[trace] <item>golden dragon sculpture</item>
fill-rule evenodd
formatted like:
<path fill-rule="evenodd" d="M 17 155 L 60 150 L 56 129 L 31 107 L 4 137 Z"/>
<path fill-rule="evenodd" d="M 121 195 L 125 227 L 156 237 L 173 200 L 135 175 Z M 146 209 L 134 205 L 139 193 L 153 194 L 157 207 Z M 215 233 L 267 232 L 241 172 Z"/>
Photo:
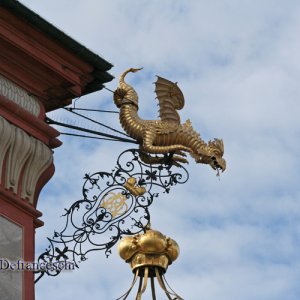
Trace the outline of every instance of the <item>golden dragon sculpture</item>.
<path fill-rule="evenodd" d="M 178 162 L 187 163 L 185 151 L 187 152 L 194 158 L 197 163 L 209 164 L 215 170 L 220 170 L 224 171 L 226 167 L 226 161 L 222 158 L 224 151 L 223 141 L 220 139 L 215 139 L 206 143 L 201 139 L 200 134 L 193 130 L 190 120 L 188 120 L 183 124 L 180 123 L 180 117 L 176 110 L 182 109 L 184 105 L 184 97 L 177 84 L 158 76 L 155 85 L 155 90 L 159 104 L 160 120 L 144 120 L 139 117 L 138 112 L 138 96 L 134 88 L 125 82 L 125 76 L 130 72 L 134 73 L 142 69 L 129 68 L 120 76 L 118 88 L 114 91 L 114 101 L 117 107 L 120 108 L 120 122 L 126 133 L 134 139 L 138 141 L 142 153 L 145 153 L 140 157 L 145 161 L 152 163 L 159 163 L 162 158 L 150 156 L 153 154 L 161 154 L 165 155 L 169 153 L 173 163 L 178 164 Z"/>

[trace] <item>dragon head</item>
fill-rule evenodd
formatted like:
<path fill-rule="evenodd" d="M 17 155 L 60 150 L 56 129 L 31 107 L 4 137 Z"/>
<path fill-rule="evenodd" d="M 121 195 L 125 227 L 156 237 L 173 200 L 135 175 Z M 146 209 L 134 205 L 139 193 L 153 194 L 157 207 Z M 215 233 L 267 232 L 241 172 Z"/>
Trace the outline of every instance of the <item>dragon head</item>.
<path fill-rule="evenodd" d="M 214 139 L 213 141 L 209 141 L 207 146 L 209 154 L 210 153 L 211 154 L 209 158 L 209 164 L 214 170 L 218 170 L 221 169 L 223 173 L 224 172 L 226 168 L 226 162 L 223 158 L 224 150 L 224 144 L 222 139 Z"/>
<path fill-rule="evenodd" d="M 114 92 L 114 99 L 115 105 L 119 108 L 124 104 L 131 104 L 137 107 L 138 109 L 138 96 L 134 88 L 125 82 L 125 78 L 128 73 L 135 73 L 143 69 L 144 68 L 130 68 L 125 71 L 120 77 L 119 82 L 119 86 Z"/>
<path fill-rule="evenodd" d="M 197 163 L 209 164 L 214 170 L 222 170 L 222 172 L 224 172 L 226 168 L 226 162 L 224 158 L 222 157 L 224 153 L 224 147 L 223 140 L 221 139 L 214 139 L 213 141 L 209 141 L 205 149 L 207 153 L 204 154 L 202 149 L 201 153 L 197 154 L 192 154 L 192 155 Z"/>

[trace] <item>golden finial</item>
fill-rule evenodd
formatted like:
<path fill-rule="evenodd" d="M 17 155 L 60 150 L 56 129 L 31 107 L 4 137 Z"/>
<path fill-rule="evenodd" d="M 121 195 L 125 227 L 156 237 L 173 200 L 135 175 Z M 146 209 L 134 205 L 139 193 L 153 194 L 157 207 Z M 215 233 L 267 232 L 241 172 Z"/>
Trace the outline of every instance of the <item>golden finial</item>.
<path fill-rule="evenodd" d="M 164 235 L 159 231 L 148 228 L 147 227 L 145 233 L 126 237 L 121 240 L 118 246 L 119 255 L 128 263 L 130 264 L 132 271 L 135 274 L 132 286 L 130 288 L 120 299 L 126 299 L 133 287 L 138 277 L 140 277 L 140 285 L 143 280 L 143 288 L 138 290 L 136 299 L 141 299 L 142 295 L 146 291 L 148 277 L 151 281 L 151 287 L 153 299 L 156 299 L 155 295 L 154 278 L 156 277 L 159 284 L 166 294 L 170 297 L 170 295 L 176 295 L 178 300 L 183 299 L 173 292 L 167 290 L 165 282 L 164 275 L 167 270 L 168 266 L 172 264 L 172 262 L 176 260 L 179 254 L 179 246 L 174 240 Z"/>

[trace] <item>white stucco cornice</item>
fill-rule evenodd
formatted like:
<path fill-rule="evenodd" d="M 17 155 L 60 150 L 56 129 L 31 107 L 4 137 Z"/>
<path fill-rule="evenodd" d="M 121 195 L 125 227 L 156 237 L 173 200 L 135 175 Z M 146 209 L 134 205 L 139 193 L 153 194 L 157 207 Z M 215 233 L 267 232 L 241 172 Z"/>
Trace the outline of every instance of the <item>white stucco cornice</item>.
<path fill-rule="evenodd" d="M 33 204 L 36 187 L 41 175 L 53 164 L 53 156 L 50 148 L 37 139 L 31 136 L 21 129 L 11 124 L 4 118 L 0 116 L 0 168 L 2 175 L 0 178 L 0 185 L 18 195 L 23 199 L 28 199 L 31 204 Z"/>
<path fill-rule="evenodd" d="M 2 75 L 0 73 L 0 95 L 3 96 L 17 104 L 30 113 L 37 117 L 40 115 L 40 106 L 39 102 L 37 98 L 33 96 L 28 94 L 25 90 L 20 87 Z"/>

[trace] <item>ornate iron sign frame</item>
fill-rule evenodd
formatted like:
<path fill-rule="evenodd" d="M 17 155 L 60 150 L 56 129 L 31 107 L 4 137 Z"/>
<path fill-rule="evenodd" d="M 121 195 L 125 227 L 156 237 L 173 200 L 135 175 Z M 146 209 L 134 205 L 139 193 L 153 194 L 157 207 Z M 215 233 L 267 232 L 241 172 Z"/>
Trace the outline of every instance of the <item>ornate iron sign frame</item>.
<path fill-rule="evenodd" d="M 179 164 L 174 165 L 171 153 L 159 158 L 160 164 L 147 164 L 141 159 L 145 154 L 139 149 L 130 149 L 121 153 L 117 160 L 116 166 L 111 173 L 105 172 L 97 172 L 91 175 L 85 173 L 82 191 L 83 198 L 73 203 L 64 213 L 65 225 L 61 231 L 55 231 L 52 238 L 48 238 L 49 246 L 38 258 L 38 263 L 47 264 L 54 267 L 37 271 L 35 283 L 45 275 L 56 276 L 60 274 L 61 270 L 60 266 L 64 266 L 68 263 L 74 263 L 75 267 L 79 267 L 78 263 L 86 260 L 88 252 L 103 250 L 107 257 L 111 252 L 111 248 L 120 240 L 123 235 L 133 235 L 144 231 L 150 221 L 149 207 L 161 192 L 168 193 L 173 185 L 185 183 L 189 177 L 187 170 Z"/>

